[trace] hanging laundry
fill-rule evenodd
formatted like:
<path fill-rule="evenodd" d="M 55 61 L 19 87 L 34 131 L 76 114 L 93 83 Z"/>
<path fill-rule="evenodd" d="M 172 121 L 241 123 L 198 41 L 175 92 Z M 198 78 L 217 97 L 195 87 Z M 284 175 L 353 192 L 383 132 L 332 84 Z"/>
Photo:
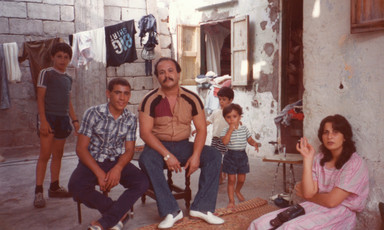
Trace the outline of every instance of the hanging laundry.
<path fill-rule="evenodd" d="M 4 53 L 3 46 L 4 45 L 0 44 L 0 109 L 6 109 L 10 108 L 11 105 L 10 100 L 8 85 L 7 72 L 6 68 L 5 57 Z"/>
<path fill-rule="evenodd" d="M 152 75 L 152 62 L 155 58 L 155 48 L 158 43 L 156 36 L 157 34 L 157 28 L 156 21 L 155 17 L 151 14 L 144 16 L 140 19 L 139 23 L 140 35 L 139 33 L 140 41 L 141 46 L 144 38 L 146 38 L 146 42 L 145 43 L 142 51 L 141 56 L 145 61 L 145 68 L 146 76 L 148 76 Z"/>
<path fill-rule="evenodd" d="M 70 35 L 69 40 L 72 47 L 73 56 L 70 64 L 77 68 L 81 66 L 88 65 L 89 62 L 93 61 L 100 62 L 106 65 L 106 53 L 105 32 L 105 28 L 104 27 L 96 29 L 82 32 Z"/>
<path fill-rule="evenodd" d="M 94 53 L 93 53 L 91 48 L 92 44 L 91 33 L 90 31 L 82 31 L 84 32 L 80 32 L 73 35 L 72 46 L 72 59 L 70 63 L 70 65 L 74 66 L 76 68 L 87 65 L 90 61 L 92 61 L 94 57 Z"/>
<path fill-rule="evenodd" d="M 20 63 L 28 59 L 29 59 L 31 73 L 32 77 L 32 81 L 35 89 L 35 94 L 37 89 L 36 87 L 38 76 L 41 70 L 48 67 L 52 66 L 51 56 L 50 52 L 53 45 L 60 42 L 60 38 L 53 38 L 53 39 L 25 42 L 23 46 L 23 52 L 22 56 L 18 59 Z"/>
<path fill-rule="evenodd" d="M 140 45 L 142 45 L 142 41 L 143 39 L 146 35 L 146 33 L 153 33 L 153 35 L 154 37 L 157 33 L 157 25 L 155 17 L 151 14 L 144 16 L 140 19 L 140 20 L 138 24 L 140 31 L 139 38 L 140 36 Z M 148 39 L 149 42 L 154 42 L 149 40 L 151 39 Z M 157 40 L 156 43 L 157 45 Z M 155 39 L 156 41 L 156 38 Z"/>
<path fill-rule="evenodd" d="M 135 30 L 134 19 L 129 21 L 124 22 L 114 25 L 105 27 L 105 36 L 107 59 L 107 66 L 119 66 L 124 63 L 129 63 L 135 61 L 137 58 L 134 35 L 136 34 L 136 28 Z"/>
<path fill-rule="evenodd" d="M 8 81 L 15 82 L 20 82 L 21 80 L 21 73 L 18 60 L 18 47 L 16 42 L 11 42 L 13 43 L 4 43 L 3 46 L 5 61 L 8 78 Z"/>
<path fill-rule="evenodd" d="M 95 29 L 90 31 L 91 33 L 91 38 L 92 42 L 91 49 L 93 51 L 94 55 L 94 61 L 100 62 L 104 64 L 105 67 L 107 63 L 106 60 L 106 51 L 105 32 L 105 28 L 103 27 L 101 28 Z"/>

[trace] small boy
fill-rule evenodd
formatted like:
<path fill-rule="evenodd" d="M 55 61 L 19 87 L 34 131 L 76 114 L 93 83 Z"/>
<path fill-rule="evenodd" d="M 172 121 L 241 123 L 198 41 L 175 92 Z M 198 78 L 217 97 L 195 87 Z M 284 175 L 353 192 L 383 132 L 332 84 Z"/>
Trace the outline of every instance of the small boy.
<path fill-rule="evenodd" d="M 226 147 L 222 142 L 220 135 L 224 128 L 228 127 L 228 125 L 224 118 L 222 114 L 223 112 L 223 108 L 228 105 L 231 104 L 234 98 L 234 91 L 229 87 L 223 87 L 218 91 L 217 95 L 219 99 L 219 103 L 220 107 L 212 112 L 212 114 L 208 117 L 206 123 L 208 127 L 211 123 L 213 125 L 211 146 L 217 148 L 215 149 L 219 150 L 224 156 L 227 151 Z M 225 173 L 221 172 L 219 183 L 220 184 L 222 184 L 226 177 Z M 196 132 L 194 131 L 191 133 L 193 134 Z"/>
<path fill-rule="evenodd" d="M 66 73 L 66 69 L 72 58 L 72 49 L 67 43 L 58 43 L 52 47 L 51 56 L 53 62 L 53 66 L 42 70 L 38 76 L 37 90 L 38 118 L 37 126 L 40 139 L 40 153 L 36 168 L 36 183 L 34 205 L 37 209 L 45 207 L 45 200 L 43 194 L 43 185 L 47 164 L 52 154 L 50 169 L 51 171 L 51 183 L 48 192 L 48 196 L 53 198 L 58 197 L 70 197 L 70 195 L 64 188 L 59 185 L 59 177 L 65 141 L 70 134 L 72 130 L 69 118 L 70 117 L 76 132 L 79 128 L 79 123 L 76 117 L 71 101 L 70 93 L 71 93 L 72 78 Z"/>
<path fill-rule="evenodd" d="M 241 125 L 241 115 L 243 114 L 241 106 L 237 104 L 230 104 L 223 109 L 223 117 L 230 127 L 224 128 L 221 134 L 223 144 L 227 146 L 228 150 L 224 157 L 223 164 L 223 172 L 228 174 L 228 183 L 227 190 L 229 199 L 229 203 L 227 208 L 235 208 L 234 192 L 241 203 L 246 200 L 240 191 L 245 181 L 246 173 L 249 173 L 249 166 L 248 157 L 245 151 L 246 146 L 248 141 L 250 145 L 254 146 L 256 151 L 258 151 L 258 145 L 256 141 L 252 138 L 250 133 L 247 127 Z M 237 184 L 236 181 L 236 174 L 237 176 Z M 236 182 L 236 188 L 234 187 Z"/>

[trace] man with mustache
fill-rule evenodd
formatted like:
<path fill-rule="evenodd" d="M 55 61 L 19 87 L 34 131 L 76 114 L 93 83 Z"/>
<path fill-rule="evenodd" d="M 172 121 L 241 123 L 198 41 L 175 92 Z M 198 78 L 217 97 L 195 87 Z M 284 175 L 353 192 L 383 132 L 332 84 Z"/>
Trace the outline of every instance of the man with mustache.
<path fill-rule="evenodd" d="M 139 107 L 139 113 L 140 135 L 146 145 L 140 157 L 139 162 L 141 168 L 148 176 L 155 192 L 159 214 L 165 219 L 157 226 L 161 229 L 173 227 L 174 223 L 183 218 L 183 213 L 180 209 L 168 186 L 163 170 L 164 164 L 168 169 L 177 173 L 182 171 L 183 165 L 189 176 L 200 167 L 199 189 L 191 206 L 189 216 L 200 218 L 211 224 L 223 224 L 224 220 L 214 215 L 218 190 L 221 161 L 221 153 L 214 148 L 205 145 L 206 135 L 206 122 L 203 104 L 198 95 L 180 86 L 179 82 L 181 69 L 179 64 L 174 59 L 162 57 L 155 65 L 155 74 L 160 84 L 160 88 L 154 89 L 145 96 Z M 194 143 L 188 141 L 191 131 L 191 120 L 196 128 L 196 137 Z"/>

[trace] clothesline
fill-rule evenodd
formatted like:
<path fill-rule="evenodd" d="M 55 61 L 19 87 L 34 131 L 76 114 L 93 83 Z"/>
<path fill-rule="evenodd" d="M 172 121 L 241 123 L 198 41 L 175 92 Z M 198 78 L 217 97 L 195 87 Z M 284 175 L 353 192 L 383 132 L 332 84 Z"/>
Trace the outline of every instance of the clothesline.
<path fill-rule="evenodd" d="M 135 49 L 134 35 L 136 32 L 134 24 L 134 20 L 129 20 L 109 26 L 99 28 L 80 32 L 74 34 L 68 35 L 69 43 L 72 47 L 73 55 L 70 65 L 76 68 L 87 65 L 92 61 L 102 62 L 105 66 L 119 66 L 124 63 L 132 62 L 137 59 L 136 48 Z M 17 44 L 15 41 L 10 43 L 3 43 L 3 47 L 2 51 L 6 62 L 7 72 L 7 78 L 9 82 L 20 82 L 21 78 L 20 63 L 29 58 L 30 57 L 20 58 Z M 62 38 L 47 39 L 35 41 L 27 41 L 22 44 L 25 49 L 26 44 L 31 44 L 32 42 L 34 46 L 44 45 L 51 40 L 58 39 L 62 42 L 66 40 L 62 37 Z M 50 57 L 49 50 L 45 51 L 48 52 L 43 54 Z M 28 54 L 24 54 L 24 55 L 29 56 Z M 42 69 L 43 67 L 38 68 Z"/>
<path fill-rule="evenodd" d="M 102 63 L 106 66 L 119 66 L 124 63 L 134 62 L 137 58 L 135 43 L 136 28 L 135 30 L 134 20 L 129 20 L 113 25 L 91 30 L 79 32 L 72 35 L 68 35 L 68 38 L 73 37 L 71 46 L 73 53 L 70 65 L 76 68 L 81 66 L 85 66 L 92 61 L 97 61 Z M 23 51 L 21 56 L 19 56 L 18 47 L 16 42 L 0 44 L 0 87 L 1 91 L 0 98 L 0 109 L 6 109 L 10 107 L 10 100 L 8 86 L 8 82 L 20 82 L 21 78 L 20 63 L 29 58 L 32 81 L 36 91 L 37 80 L 39 72 L 43 69 L 52 66 L 50 50 L 53 45 L 59 42 L 63 42 L 64 38 L 52 38 L 38 41 L 28 41 L 23 43 Z"/>

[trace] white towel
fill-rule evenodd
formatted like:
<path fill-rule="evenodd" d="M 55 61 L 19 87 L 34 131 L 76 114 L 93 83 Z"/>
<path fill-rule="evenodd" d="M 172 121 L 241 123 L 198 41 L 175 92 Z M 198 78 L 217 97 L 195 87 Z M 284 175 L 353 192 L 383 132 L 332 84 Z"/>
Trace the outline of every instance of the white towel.
<path fill-rule="evenodd" d="M 92 30 L 91 31 L 91 49 L 94 54 L 94 60 L 102 63 L 106 66 L 106 52 L 105 33 L 105 29 L 104 27 L 96 29 Z"/>
<path fill-rule="evenodd" d="M 15 82 L 20 82 L 21 80 L 21 73 L 18 60 L 18 47 L 16 42 L 11 42 L 13 43 L 5 43 L 3 44 L 3 48 L 6 66 L 8 81 Z"/>

